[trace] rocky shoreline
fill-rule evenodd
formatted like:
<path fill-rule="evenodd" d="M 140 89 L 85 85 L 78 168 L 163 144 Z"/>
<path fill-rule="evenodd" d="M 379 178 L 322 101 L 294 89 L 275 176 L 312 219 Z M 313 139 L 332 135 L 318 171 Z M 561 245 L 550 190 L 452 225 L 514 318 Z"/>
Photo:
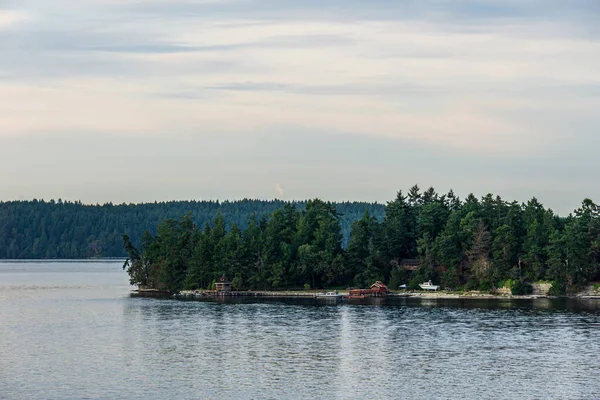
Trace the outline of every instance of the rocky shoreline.
<path fill-rule="evenodd" d="M 518 295 L 514 295 L 507 293 L 499 294 L 475 292 L 452 292 L 448 291 L 426 292 L 417 291 L 397 292 L 392 292 L 380 298 L 400 298 L 445 299 L 494 299 L 498 300 L 560 298 L 588 300 L 591 299 L 600 299 L 600 294 L 595 291 L 585 290 L 574 294 L 558 297 L 545 294 Z M 167 293 L 152 289 L 143 289 L 134 291 L 137 295 L 144 296 L 168 297 L 179 299 L 197 299 L 221 297 L 242 297 L 246 298 L 250 297 L 263 298 L 316 298 L 320 291 L 236 291 L 226 292 L 204 291 L 181 291 L 177 293 Z M 347 290 L 338 292 L 343 295 L 348 295 Z"/>
<path fill-rule="evenodd" d="M 560 296 L 561 297 L 544 295 L 521 295 L 501 294 L 479 293 L 474 292 L 472 293 L 462 293 L 440 292 L 433 293 L 423 292 L 413 292 L 415 293 L 401 294 L 392 294 L 393 297 L 416 297 L 430 299 L 528 299 L 551 298 L 585 299 L 600 299 L 600 295 L 589 295 L 583 294 Z"/>

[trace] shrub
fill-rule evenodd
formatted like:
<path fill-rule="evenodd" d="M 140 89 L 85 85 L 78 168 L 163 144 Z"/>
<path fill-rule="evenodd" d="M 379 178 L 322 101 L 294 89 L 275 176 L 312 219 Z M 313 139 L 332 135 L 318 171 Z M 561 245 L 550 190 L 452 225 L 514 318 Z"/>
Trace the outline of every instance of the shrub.
<path fill-rule="evenodd" d="M 474 290 L 478 290 L 478 284 L 475 279 L 471 277 L 466 283 L 465 286 L 465 290 L 468 291 Z"/>
<path fill-rule="evenodd" d="M 394 290 L 396 290 L 400 284 L 401 284 L 405 283 L 406 279 L 406 274 L 404 270 L 399 268 L 394 268 L 391 273 L 391 274 L 388 287 L 389 287 Z"/>
<path fill-rule="evenodd" d="M 306 283 L 305 285 L 304 283 L 304 289 L 306 290 L 310 290 L 311 288 L 310 284 Z"/>
<path fill-rule="evenodd" d="M 501 281 L 497 284 L 499 288 L 504 287 L 509 289 L 513 289 L 512 288 L 516 282 L 515 280 L 511 279 L 508 279 Z"/>
<path fill-rule="evenodd" d="M 441 279 L 441 283 L 443 287 L 448 288 L 455 288 L 459 286 L 460 285 L 460 281 L 459 276 L 455 268 L 450 268 L 442 274 Z"/>
<path fill-rule="evenodd" d="M 465 289 L 464 286 L 457 286 L 453 288 L 452 287 L 452 291 L 458 293 L 464 293 Z"/>
<path fill-rule="evenodd" d="M 552 283 L 552 285 L 548 291 L 548 295 L 551 296 L 564 296 L 566 293 L 566 284 L 563 282 L 556 281 Z"/>
<path fill-rule="evenodd" d="M 521 281 L 515 281 L 511 287 L 511 294 L 514 295 L 528 295 L 532 293 L 533 291 L 533 287 L 528 283 Z"/>
<path fill-rule="evenodd" d="M 594 290 L 597 291 L 600 289 L 600 283 L 595 283 L 593 286 Z"/>
<path fill-rule="evenodd" d="M 410 279 L 409 284 L 409 289 L 414 290 L 420 290 L 420 288 L 419 284 L 422 283 L 422 279 L 421 281 L 418 276 L 414 276 Z"/>
<path fill-rule="evenodd" d="M 242 278 L 240 276 L 236 276 L 232 281 L 232 288 L 235 290 L 239 290 L 242 288 L 243 284 Z"/>
<path fill-rule="evenodd" d="M 491 281 L 486 279 L 482 279 L 479 283 L 478 288 L 478 290 L 484 292 L 488 292 L 492 290 L 493 285 Z"/>

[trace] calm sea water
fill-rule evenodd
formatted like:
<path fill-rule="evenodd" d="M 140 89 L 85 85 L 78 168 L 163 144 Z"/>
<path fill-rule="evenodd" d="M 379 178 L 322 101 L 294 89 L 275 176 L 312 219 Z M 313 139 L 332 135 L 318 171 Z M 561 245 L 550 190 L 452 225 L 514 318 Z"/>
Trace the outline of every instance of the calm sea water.
<path fill-rule="evenodd" d="M 316 304 L 312 301 L 296 302 L 242 302 L 222 303 L 131 298 L 126 275 L 118 262 L 0 262 L 0 399 L 205 399 L 228 398 L 253 399 L 365 399 L 394 398 L 403 399 L 600 399 L 600 302 L 532 301 L 402 301 L 381 306 Z"/>

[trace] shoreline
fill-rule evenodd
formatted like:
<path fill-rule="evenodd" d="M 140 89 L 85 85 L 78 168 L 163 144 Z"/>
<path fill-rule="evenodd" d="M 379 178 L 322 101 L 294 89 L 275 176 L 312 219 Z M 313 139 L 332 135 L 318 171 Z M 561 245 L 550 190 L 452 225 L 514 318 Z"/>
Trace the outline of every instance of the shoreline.
<path fill-rule="evenodd" d="M 182 291 L 175 293 L 164 292 L 154 289 L 138 289 L 131 291 L 139 296 L 166 297 L 178 299 L 199 299 L 222 298 L 279 298 L 283 299 L 296 298 L 315 299 L 328 301 L 337 299 L 329 299 L 316 296 L 323 292 L 313 291 L 309 292 L 299 291 L 237 291 L 227 292 L 201 291 Z M 600 295 L 581 294 L 561 296 L 535 295 L 518 295 L 502 294 L 480 293 L 456 293 L 439 291 L 441 292 L 393 292 L 383 296 L 372 296 L 365 299 L 377 299 L 392 298 L 396 299 L 407 298 L 411 298 L 449 300 L 453 299 L 472 300 L 519 300 L 552 299 L 593 300 L 600 300 Z M 339 291 L 339 294 L 348 295 L 348 291 Z"/>

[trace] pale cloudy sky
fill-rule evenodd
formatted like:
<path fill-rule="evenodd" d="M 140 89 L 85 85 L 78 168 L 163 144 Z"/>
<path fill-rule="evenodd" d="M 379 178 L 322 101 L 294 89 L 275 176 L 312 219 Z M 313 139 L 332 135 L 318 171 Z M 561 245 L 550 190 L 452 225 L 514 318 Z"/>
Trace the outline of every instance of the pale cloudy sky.
<path fill-rule="evenodd" d="M 453 188 L 462 198 L 471 191 L 480 196 L 490 192 L 522 201 L 534 196 L 561 214 L 568 214 L 586 196 L 600 201 L 600 6 L 599 0 L 305 0 L 301 1 L 271 0 L 0 0 L 0 199 L 60 198 L 90 202 L 133 202 L 176 199 L 213 199 L 262 198 L 388 201 L 414 183 L 444 191 Z"/>

